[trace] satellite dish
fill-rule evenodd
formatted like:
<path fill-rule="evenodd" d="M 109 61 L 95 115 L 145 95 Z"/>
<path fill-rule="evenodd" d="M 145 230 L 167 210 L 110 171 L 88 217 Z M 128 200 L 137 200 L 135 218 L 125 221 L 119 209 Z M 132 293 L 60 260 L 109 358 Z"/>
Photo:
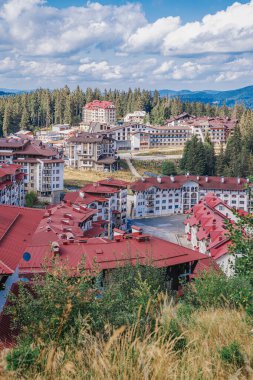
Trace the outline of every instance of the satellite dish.
<path fill-rule="evenodd" d="M 23 260 L 28 262 L 28 260 L 29 262 L 31 258 L 31 254 L 29 252 L 25 252 L 23 255 Z"/>

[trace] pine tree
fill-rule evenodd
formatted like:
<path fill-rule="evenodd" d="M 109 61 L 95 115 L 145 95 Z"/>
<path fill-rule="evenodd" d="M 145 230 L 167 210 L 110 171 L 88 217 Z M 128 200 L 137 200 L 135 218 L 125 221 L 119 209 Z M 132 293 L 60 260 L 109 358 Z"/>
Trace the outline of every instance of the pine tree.
<path fill-rule="evenodd" d="M 172 161 L 165 160 L 164 162 L 163 160 L 162 167 L 162 174 L 167 176 L 172 175 L 176 175 L 177 173 L 176 167 L 174 162 Z"/>
<path fill-rule="evenodd" d="M 213 176 L 215 173 L 215 157 L 214 146 L 210 139 L 210 136 L 207 134 L 205 138 L 204 146 L 205 154 L 205 164 L 206 162 L 205 174 L 208 175 Z"/>
<path fill-rule="evenodd" d="M 3 131 L 3 135 L 6 136 L 10 133 L 9 132 L 11 124 L 11 115 L 9 105 L 7 102 L 5 109 L 3 119 L 3 128 L 2 126 Z"/>

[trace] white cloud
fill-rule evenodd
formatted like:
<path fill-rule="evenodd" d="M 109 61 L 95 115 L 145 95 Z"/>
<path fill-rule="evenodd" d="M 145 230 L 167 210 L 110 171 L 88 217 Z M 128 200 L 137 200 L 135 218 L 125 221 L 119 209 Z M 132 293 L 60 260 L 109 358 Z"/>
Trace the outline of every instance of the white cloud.
<path fill-rule="evenodd" d="M 16 62 L 12 59 L 9 57 L 5 57 L 4 59 L 0 60 L 0 73 L 5 73 L 14 69 L 15 69 L 16 65 Z"/>
<path fill-rule="evenodd" d="M 173 71 L 172 74 L 172 78 L 176 80 L 180 80 L 185 79 L 183 80 L 193 79 L 200 75 L 201 74 L 205 71 L 206 71 L 208 67 L 203 65 L 201 65 L 195 62 L 187 61 L 180 66 L 176 66 Z"/>
<path fill-rule="evenodd" d="M 157 69 L 155 69 L 153 73 L 156 75 L 159 75 L 168 73 L 171 69 L 173 67 L 174 61 L 165 61 L 167 62 L 163 62 Z"/>
<path fill-rule="evenodd" d="M 5 33 L 9 38 L 6 44 L 27 54 L 34 55 L 41 55 L 45 56 L 52 55 L 65 54 L 79 50 L 96 46 L 101 49 L 112 48 L 122 43 L 130 37 L 140 25 L 144 25 L 146 21 L 139 4 L 129 4 L 117 7 L 112 5 L 104 6 L 98 3 L 88 3 L 87 6 L 79 7 L 71 7 L 59 9 L 47 6 L 40 0 L 7 0 L 0 10 L 0 23 Z M 3 38 L 3 33 L 0 39 L 0 42 Z"/>
<path fill-rule="evenodd" d="M 162 85 L 172 89 L 175 84 L 185 89 L 185 81 L 196 86 L 201 83 L 206 88 L 215 86 L 215 83 L 248 84 L 253 80 L 252 68 L 253 64 L 253 0 L 246 4 L 236 3 L 224 10 L 212 15 L 206 15 L 202 20 L 183 24 L 179 17 L 164 17 L 149 23 L 140 4 L 131 2 L 120 6 L 112 5 L 103 5 L 98 2 L 89 2 L 83 6 L 72 6 L 58 9 L 43 0 L 0 0 L 0 65 L 1 87 L 11 86 L 7 78 L 13 78 L 13 87 L 17 87 L 15 80 L 30 78 L 28 85 L 31 89 L 37 86 L 51 86 L 52 82 L 63 85 L 68 81 L 75 84 L 103 86 L 107 85 L 124 88 L 140 83 L 142 87 L 153 88 Z"/>
<path fill-rule="evenodd" d="M 126 50 L 132 52 L 148 51 L 150 52 L 155 51 L 159 51 L 165 37 L 171 32 L 175 30 L 179 27 L 180 23 L 180 17 L 168 17 L 159 19 L 152 24 L 148 24 L 142 27 L 138 28 L 136 32 L 130 36 L 127 42 L 122 48 Z"/>
<path fill-rule="evenodd" d="M 88 75 L 92 76 L 94 79 L 101 80 L 109 80 L 120 79 L 122 76 L 121 71 L 121 67 L 119 66 L 110 66 L 107 61 L 95 62 L 94 60 L 93 62 L 89 62 L 83 63 L 79 66 L 79 72 Z"/>
<path fill-rule="evenodd" d="M 253 50 L 253 1 L 246 4 L 236 3 L 224 10 L 212 15 L 208 15 L 203 18 L 201 22 L 196 22 L 188 23 L 180 27 L 176 30 L 168 34 L 165 39 L 162 47 L 162 51 L 165 55 L 174 54 L 188 54 L 211 53 L 241 52 Z"/>

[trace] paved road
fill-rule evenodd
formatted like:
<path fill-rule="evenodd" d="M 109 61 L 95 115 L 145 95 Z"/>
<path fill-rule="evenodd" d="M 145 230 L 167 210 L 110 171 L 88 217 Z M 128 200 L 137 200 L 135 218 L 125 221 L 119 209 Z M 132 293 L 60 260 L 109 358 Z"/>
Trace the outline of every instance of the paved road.
<path fill-rule="evenodd" d="M 183 222 L 185 218 L 185 215 L 173 215 L 169 216 L 165 216 L 153 218 L 135 219 L 132 224 L 136 225 L 142 228 L 144 233 L 147 233 L 166 240 L 182 245 L 190 247 L 189 243 L 185 240 L 184 226 Z"/>
<path fill-rule="evenodd" d="M 141 176 L 137 171 L 131 162 L 132 161 L 128 158 L 126 158 L 126 161 L 130 170 L 133 176 L 134 175 L 135 177 L 139 177 L 140 178 Z"/>
<path fill-rule="evenodd" d="M 122 159 L 132 159 L 142 161 L 161 161 L 166 159 L 167 160 L 181 159 L 182 157 L 182 155 L 161 155 L 143 156 L 139 156 L 129 153 L 122 153 L 118 152 L 119 156 Z"/>

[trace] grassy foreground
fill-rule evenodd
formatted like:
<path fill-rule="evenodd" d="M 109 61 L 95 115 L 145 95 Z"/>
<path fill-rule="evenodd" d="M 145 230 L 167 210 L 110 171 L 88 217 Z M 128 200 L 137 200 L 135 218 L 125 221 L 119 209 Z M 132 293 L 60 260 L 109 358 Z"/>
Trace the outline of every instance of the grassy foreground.
<path fill-rule="evenodd" d="M 228 309 L 211 309 L 194 311 L 187 323 L 184 316 L 180 322 L 181 335 L 175 333 L 175 338 L 171 337 L 167 332 L 171 327 L 171 322 L 175 320 L 177 311 L 175 306 L 165 305 L 159 321 L 159 326 L 151 333 L 146 330 L 141 338 L 138 332 L 138 324 L 129 328 L 122 327 L 116 330 L 108 332 L 108 337 L 105 341 L 102 337 L 92 335 L 84 322 L 77 344 L 72 344 L 70 335 L 60 346 L 53 341 L 42 350 L 39 357 L 37 371 L 34 367 L 21 374 L 18 370 L 14 372 L 2 370 L 2 378 L 7 379 L 99 379 L 139 379 L 163 380 L 194 379 L 253 379 L 253 343 L 252 328 L 243 311 Z M 6 368 L 6 350 L 2 355 L 2 368 Z M 42 372 L 39 368 L 42 362 L 46 363 Z"/>

